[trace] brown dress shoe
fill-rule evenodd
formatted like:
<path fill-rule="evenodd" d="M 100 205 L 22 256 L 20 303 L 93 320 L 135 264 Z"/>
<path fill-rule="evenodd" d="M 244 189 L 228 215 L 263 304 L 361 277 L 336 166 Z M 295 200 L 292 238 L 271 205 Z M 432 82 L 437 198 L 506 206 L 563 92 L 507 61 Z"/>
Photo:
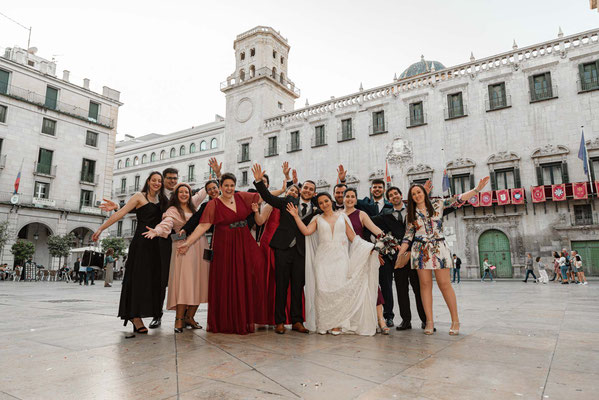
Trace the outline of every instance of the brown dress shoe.
<path fill-rule="evenodd" d="M 298 322 L 292 325 L 292 330 L 297 331 L 301 333 L 309 333 L 309 332 L 304 326 L 301 322 Z"/>
<path fill-rule="evenodd" d="M 284 326 L 284 324 L 277 324 L 275 327 L 275 333 L 280 334 L 284 334 L 286 330 Z"/>

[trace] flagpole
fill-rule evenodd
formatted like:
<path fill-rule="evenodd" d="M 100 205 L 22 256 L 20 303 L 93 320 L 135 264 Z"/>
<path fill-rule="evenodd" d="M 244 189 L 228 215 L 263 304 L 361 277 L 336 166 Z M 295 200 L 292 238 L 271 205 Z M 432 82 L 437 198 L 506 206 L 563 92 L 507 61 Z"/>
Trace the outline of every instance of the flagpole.
<path fill-rule="evenodd" d="M 591 176 L 591 172 L 589 159 L 589 155 L 587 147 L 586 140 L 584 140 L 583 143 L 586 158 L 587 170 L 587 177 L 589 182 L 590 188 L 591 193 L 595 192 L 594 187 Z M 584 135 L 584 126 L 581 126 L 582 135 Z M 595 196 L 599 195 L 597 192 Z"/>

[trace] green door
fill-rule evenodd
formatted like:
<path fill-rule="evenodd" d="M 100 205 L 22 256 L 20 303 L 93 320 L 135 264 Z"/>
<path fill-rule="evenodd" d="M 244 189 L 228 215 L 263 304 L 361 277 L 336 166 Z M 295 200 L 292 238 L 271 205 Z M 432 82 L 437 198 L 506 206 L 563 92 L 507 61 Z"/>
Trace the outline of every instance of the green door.
<path fill-rule="evenodd" d="M 599 241 L 572 241 L 572 250 L 576 250 L 580 255 L 582 259 L 583 263 L 584 270 L 586 275 L 599 275 Z"/>
<path fill-rule="evenodd" d="M 513 274 L 511 259 L 510 245 L 509 240 L 505 234 L 497 230 L 488 230 L 481 235 L 479 239 L 479 257 L 481 273 L 481 277 L 484 272 L 482 268 L 484 258 L 488 258 L 491 265 L 495 265 L 497 268 L 495 271 L 496 276 L 500 278 L 511 278 Z"/>

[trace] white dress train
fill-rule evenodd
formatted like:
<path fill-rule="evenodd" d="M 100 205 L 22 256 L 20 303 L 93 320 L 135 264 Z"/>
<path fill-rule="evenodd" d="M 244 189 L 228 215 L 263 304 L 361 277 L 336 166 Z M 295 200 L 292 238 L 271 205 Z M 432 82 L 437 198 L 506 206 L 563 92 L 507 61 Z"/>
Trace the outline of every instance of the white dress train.
<path fill-rule="evenodd" d="M 305 301 L 306 327 L 309 331 L 322 333 L 335 328 L 341 328 L 344 333 L 353 333 L 361 335 L 375 335 L 377 325 L 376 304 L 378 292 L 378 284 L 379 262 L 376 254 L 370 254 L 374 244 L 365 241 L 357 235 L 351 244 L 346 236 L 346 223 L 352 230 L 349 218 L 340 212 L 332 231 L 328 222 L 320 215 L 316 216 L 317 226 L 316 232 L 306 238 L 305 280 Z"/>

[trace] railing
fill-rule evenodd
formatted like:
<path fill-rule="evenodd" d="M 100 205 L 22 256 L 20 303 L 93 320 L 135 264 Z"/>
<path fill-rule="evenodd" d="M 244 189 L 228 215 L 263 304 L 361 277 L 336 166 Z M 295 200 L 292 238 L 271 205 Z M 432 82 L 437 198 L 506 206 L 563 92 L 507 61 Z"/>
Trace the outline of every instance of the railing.
<path fill-rule="evenodd" d="M 139 191 L 141 189 L 139 185 L 131 185 L 128 187 L 128 191 L 124 192 L 127 193 L 135 193 Z M 120 193 L 123 194 L 125 194 L 124 193 Z M 122 192 L 122 190 L 120 191 Z"/>
<path fill-rule="evenodd" d="M 125 187 L 120 187 L 116 189 L 116 195 L 119 196 L 126 195 L 127 193 L 127 188 Z"/>
<path fill-rule="evenodd" d="M 29 103 L 33 104 L 65 114 L 69 115 L 76 118 L 111 128 L 114 128 L 114 120 L 110 118 L 102 116 L 99 116 L 95 119 L 89 117 L 89 110 L 52 99 L 48 98 L 44 95 L 26 89 L 11 85 L 5 85 L 6 90 L 2 91 L 0 89 L 0 94 Z"/>
<path fill-rule="evenodd" d="M 315 134 L 312 136 L 311 143 L 311 147 L 318 147 L 327 145 L 327 137 L 326 133 L 324 134 Z"/>
<path fill-rule="evenodd" d="M 0 156 L 0 169 L 4 169 L 6 165 L 7 155 L 5 154 Z"/>
<path fill-rule="evenodd" d="M 337 136 L 337 141 L 340 142 L 347 141 L 355 139 L 354 133 L 353 130 L 353 126 L 352 128 L 346 129 L 345 130 L 342 128 L 338 131 Z"/>
<path fill-rule="evenodd" d="M 590 91 L 594 90 L 599 89 L 599 79 L 595 77 L 596 78 L 590 77 L 592 78 L 584 79 L 585 78 L 577 80 L 578 91 L 581 92 Z M 580 79 L 580 75 L 579 73 L 579 77 Z"/>
<path fill-rule="evenodd" d="M 192 175 L 188 176 L 182 176 L 179 181 L 180 182 L 187 183 L 191 185 L 194 185 L 196 181 L 196 177 L 195 175 Z"/>
<path fill-rule="evenodd" d="M 250 161 L 250 156 L 249 152 L 247 153 L 243 152 L 239 154 L 238 154 L 237 158 L 237 162 L 240 163 L 246 162 Z"/>
<path fill-rule="evenodd" d="M 444 112 L 445 120 L 448 120 L 463 117 L 468 115 L 466 105 L 461 105 L 463 106 L 453 107 L 448 107 L 444 109 Z"/>
<path fill-rule="evenodd" d="M 265 148 L 264 155 L 264 157 L 270 157 L 278 155 L 278 146 L 274 147 L 275 146 L 267 146 L 269 147 Z"/>
<path fill-rule="evenodd" d="M 266 67 L 262 67 L 254 72 L 248 72 L 243 76 L 239 76 L 239 71 L 236 71 L 234 76 L 230 76 L 226 81 L 221 82 L 220 89 L 223 90 L 231 88 L 243 83 L 266 77 L 280 84 L 293 93 L 298 97 L 302 94 L 292 81 L 284 77 L 281 80 L 281 75 L 278 73 L 273 73 L 271 69 Z"/>
<path fill-rule="evenodd" d="M 521 48 L 514 48 L 513 50 L 444 69 L 395 81 L 395 82 L 330 100 L 270 118 L 264 121 L 266 127 L 281 126 L 291 121 L 300 121 L 316 115 L 320 115 L 334 112 L 338 110 L 363 104 L 369 101 L 393 96 L 396 97 L 404 93 L 430 86 L 435 86 L 442 82 L 465 78 L 475 79 L 477 74 L 500 68 L 504 66 L 511 66 L 517 69 L 521 68 L 521 63 L 543 57 L 557 54 L 564 55 L 570 49 L 574 49 L 586 46 L 599 44 L 599 29 L 591 30 Z"/>
<path fill-rule="evenodd" d="M 80 176 L 80 183 L 85 184 L 96 185 L 99 183 L 100 175 L 89 174 L 85 174 L 81 173 Z"/>
<path fill-rule="evenodd" d="M 425 125 L 427 122 L 427 115 L 428 114 L 424 113 L 423 114 L 415 115 L 411 115 L 407 117 L 406 118 L 406 127 L 408 128 L 420 126 Z"/>
<path fill-rule="evenodd" d="M 530 103 L 544 100 L 556 98 L 558 97 L 558 89 L 557 85 L 554 85 L 546 87 L 537 89 L 536 88 L 532 91 L 529 90 L 530 99 Z"/>
<path fill-rule="evenodd" d="M 103 212 L 98 207 L 92 206 L 84 206 L 78 201 L 71 201 L 49 198 L 42 198 L 20 193 L 18 195 L 18 204 L 34 207 L 58 210 L 62 211 L 77 212 L 98 215 L 103 215 Z M 10 203 L 13 196 L 13 192 L 0 192 L 0 203 Z"/>
<path fill-rule="evenodd" d="M 258 26 L 249 30 L 238 35 L 237 36 L 235 41 L 238 41 L 250 36 L 258 32 L 269 33 L 280 39 L 282 41 L 287 43 L 287 39 L 283 37 L 276 31 L 271 27 L 265 26 Z"/>
<path fill-rule="evenodd" d="M 300 141 L 292 141 L 288 143 L 287 144 L 286 148 L 288 153 L 294 152 L 302 150 Z"/>
<path fill-rule="evenodd" d="M 206 181 L 214 179 L 216 179 L 216 176 L 214 176 L 209 172 L 205 172 L 204 175 L 204 180 Z"/>
<path fill-rule="evenodd" d="M 36 162 L 34 164 L 34 174 L 37 175 L 43 175 L 51 177 L 55 177 L 56 175 L 56 170 L 57 166 L 55 165 L 49 165 Z"/>
<path fill-rule="evenodd" d="M 490 99 L 487 94 L 487 100 L 486 98 L 485 105 L 486 111 L 492 111 L 501 109 L 509 107 L 511 107 L 512 103 L 511 102 L 511 95 L 507 95 L 503 97 L 495 98 Z"/>
<path fill-rule="evenodd" d="M 388 132 L 388 128 L 387 119 L 386 116 L 381 123 L 374 123 L 369 126 L 369 134 L 370 136 L 379 134 L 386 133 Z"/>

